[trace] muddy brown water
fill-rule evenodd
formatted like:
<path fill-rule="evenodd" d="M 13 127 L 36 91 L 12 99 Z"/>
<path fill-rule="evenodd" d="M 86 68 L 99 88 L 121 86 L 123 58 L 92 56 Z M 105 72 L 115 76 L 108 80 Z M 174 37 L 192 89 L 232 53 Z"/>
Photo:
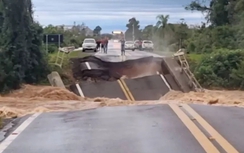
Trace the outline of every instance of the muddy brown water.
<path fill-rule="evenodd" d="M 13 92 L 7 95 L 0 97 L 0 116 L 8 117 L 9 118 L 14 117 L 18 117 L 38 112 L 68 111 L 75 110 L 81 110 L 94 108 L 114 106 L 120 106 L 143 105 L 155 104 L 178 103 L 192 103 L 203 104 L 207 105 L 213 103 L 212 105 L 238 106 L 243 107 L 244 105 L 244 91 L 228 91 L 208 90 L 203 93 L 192 92 L 188 93 L 184 93 L 177 91 L 172 91 L 168 93 L 159 100 L 153 101 L 131 101 L 118 99 L 111 99 L 102 97 L 98 97 L 93 99 L 87 98 L 82 98 L 76 95 L 65 89 L 55 87 L 45 86 L 39 86 L 25 85 L 20 89 Z M 52 90 L 52 94 L 39 94 L 47 91 Z"/>
<path fill-rule="evenodd" d="M 134 101 L 122 100 L 117 98 L 111 99 L 102 97 L 92 98 L 82 98 L 78 96 L 66 89 L 56 87 L 46 86 L 42 86 L 24 85 L 21 89 L 14 91 L 11 93 L 0 97 L 0 116 L 11 118 L 12 117 L 18 117 L 38 112 L 66 111 L 75 110 L 79 110 L 95 108 L 109 106 L 120 106 L 141 105 L 154 104 L 177 103 L 191 103 L 219 105 L 234 106 L 244 106 L 244 91 L 209 90 L 205 90 L 207 91 L 202 93 L 193 92 L 187 93 L 183 93 L 179 91 L 171 91 L 162 97 L 158 100 L 152 101 Z M 167 70 L 162 70 L 161 67 L 162 62 L 158 59 L 152 58 L 145 58 L 137 61 L 117 62 L 119 63 L 104 62 L 100 64 L 111 71 L 115 71 L 122 76 L 126 76 L 128 78 L 134 78 L 141 77 L 147 75 L 151 75 L 158 71 L 167 72 Z M 73 70 L 73 76 L 79 78 L 80 73 L 80 62 L 84 59 L 73 59 Z"/>

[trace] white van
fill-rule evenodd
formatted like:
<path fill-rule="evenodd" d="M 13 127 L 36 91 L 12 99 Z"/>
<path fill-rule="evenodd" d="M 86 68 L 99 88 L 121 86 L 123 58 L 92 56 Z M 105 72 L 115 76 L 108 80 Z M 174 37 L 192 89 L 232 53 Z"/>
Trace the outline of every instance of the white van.
<path fill-rule="evenodd" d="M 97 44 L 95 39 L 93 38 L 88 38 L 84 39 L 82 46 L 82 51 L 85 52 L 87 50 L 94 50 L 92 51 L 97 52 Z"/>

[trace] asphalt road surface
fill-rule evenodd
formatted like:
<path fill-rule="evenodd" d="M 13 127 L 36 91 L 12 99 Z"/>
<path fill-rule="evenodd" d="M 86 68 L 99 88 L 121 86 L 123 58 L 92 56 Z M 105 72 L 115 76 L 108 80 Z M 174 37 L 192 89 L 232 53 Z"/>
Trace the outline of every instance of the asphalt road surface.
<path fill-rule="evenodd" d="M 106 107 L 82 111 L 35 114 L 16 124 L 14 129 L 10 130 L 10 134 L 0 145 L 0 152 L 3 153 L 202 153 L 207 152 L 211 153 L 224 152 L 234 153 L 239 151 L 240 153 L 244 152 L 243 142 L 244 138 L 244 124 L 243 120 L 244 116 L 243 108 L 193 105 L 189 108 L 188 104 L 181 107 L 172 104 L 170 105 L 165 104 L 163 105 L 134 106 L 120 107 Z M 196 112 L 192 112 L 192 107 Z"/>

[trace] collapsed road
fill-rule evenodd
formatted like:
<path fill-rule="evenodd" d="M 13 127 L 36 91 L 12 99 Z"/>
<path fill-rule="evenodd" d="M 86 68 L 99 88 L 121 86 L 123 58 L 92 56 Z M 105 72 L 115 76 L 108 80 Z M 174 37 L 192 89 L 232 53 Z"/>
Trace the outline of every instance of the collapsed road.
<path fill-rule="evenodd" d="M 82 58 L 75 58 L 71 59 L 72 65 L 73 77 L 77 80 L 81 81 L 70 86 L 70 90 L 78 95 L 93 98 L 97 97 L 118 98 L 125 100 L 157 100 L 171 90 L 187 92 L 196 90 L 189 85 L 189 80 L 185 74 L 180 71 L 181 67 L 176 59 L 171 56 L 164 57 L 150 52 L 134 51 L 126 51 L 125 57 L 120 56 L 118 44 L 111 42 L 108 54 L 101 52 L 96 53 L 95 56 L 89 56 Z M 112 43 L 115 46 L 111 46 Z M 91 80 L 93 81 L 86 81 Z"/>
<path fill-rule="evenodd" d="M 244 116 L 244 112 L 242 108 L 232 107 L 177 104 L 167 104 L 139 106 L 106 107 L 80 111 L 43 113 L 39 113 L 17 119 L 13 127 L 5 131 L 5 138 L 0 145 L 0 153 L 13 153 L 17 152 L 24 153 L 54 153 L 52 152 L 66 153 L 70 152 L 77 153 L 150 153 L 180 153 L 184 152 L 191 153 L 199 153 L 203 152 L 216 153 L 226 152 L 231 153 L 244 152 L 243 142 L 244 124 L 242 120 Z M 73 72 L 77 80 L 83 80 L 78 83 L 70 86 L 70 90 L 77 94 L 89 97 L 102 96 L 132 100 L 156 100 L 169 90 L 179 90 L 186 92 L 193 90 L 185 79 L 182 73 L 178 73 L 177 62 L 169 58 L 163 57 L 149 52 L 131 51 L 126 52 L 127 63 L 121 61 L 118 45 L 110 42 L 108 55 L 104 54 L 100 52 L 93 56 L 82 59 L 73 59 L 74 63 L 78 63 L 78 70 Z M 142 71 L 136 72 L 138 64 L 139 62 L 139 66 L 154 63 L 150 69 L 150 73 L 140 74 L 145 70 L 141 66 Z M 92 75 L 96 82 L 88 79 Z M 93 73 L 89 73 L 87 70 L 94 69 Z M 128 79 L 121 79 L 125 74 Z M 133 74 L 129 73 L 129 69 L 133 71 Z M 95 78 L 101 74 L 102 78 Z M 135 59 L 141 59 L 136 62 Z M 78 77 L 85 75 L 87 77 Z"/>

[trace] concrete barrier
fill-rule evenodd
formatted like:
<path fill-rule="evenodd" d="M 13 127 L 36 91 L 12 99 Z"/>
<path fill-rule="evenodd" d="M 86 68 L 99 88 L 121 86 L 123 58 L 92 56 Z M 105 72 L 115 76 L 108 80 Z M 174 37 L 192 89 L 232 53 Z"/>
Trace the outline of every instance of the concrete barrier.
<path fill-rule="evenodd" d="M 52 86 L 65 88 L 65 86 L 58 72 L 55 71 L 51 72 L 51 73 L 47 75 L 47 77 L 49 81 L 49 82 Z"/>

